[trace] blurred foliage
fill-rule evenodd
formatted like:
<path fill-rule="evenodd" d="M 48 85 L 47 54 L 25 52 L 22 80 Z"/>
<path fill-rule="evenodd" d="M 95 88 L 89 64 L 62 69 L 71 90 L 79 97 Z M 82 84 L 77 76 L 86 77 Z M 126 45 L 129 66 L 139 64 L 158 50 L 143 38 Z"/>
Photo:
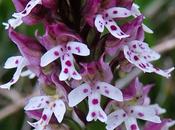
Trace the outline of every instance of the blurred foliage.
<path fill-rule="evenodd" d="M 141 9 L 145 14 L 147 18 L 145 21 L 146 24 L 153 29 L 155 33 L 152 35 L 146 33 L 146 42 L 153 46 L 163 40 L 166 40 L 170 38 L 175 37 L 175 0 L 136 0 L 135 2 L 139 4 Z M 141 76 L 141 80 L 144 84 L 148 83 L 155 84 L 152 90 L 150 95 L 153 103 L 157 102 L 163 107 L 167 109 L 167 114 L 166 112 L 165 117 L 169 117 L 175 119 L 175 75 L 173 72 L 172 78 L 166 79 L 155 74 L 145 74 Z M 0 25 L 0 81 L 3 82 L 8 81 L 12 75 L 13 70 L 7 71 L 3 69 L 3 65 L 6 59 L 11 56 L 19 54 L 15 45 L 9 40 L 8 36 L 1 23 Z M 25 130 L 23 126 L 26 122 L 26 118 L 23 110 L 21 110 L 0 121 L 0 130 Z M 14 7 L 11 0 L 0 0 L 0 23 L 8 20 L 11 16 L 14 11 Z M 156 62 L 156 65 L 163 68 L 167 68 L 175 63 L 175 50 L 171 50 L 171 51 L 164 54 L 160 60 Z M 31 88 L 32 84 L 27 78 L 21 78 L 19 82 L 15 85 L 15 89 L 20 92 L 24 95 L 31 92 Z M 97 130 L 95 129 L 103 130 L 104 124 L 97 122 L 92 122 L 87 124 L 86 130 Z M 21 26 L 20 29 L 22 32 L 33 36 L 36 26 L 32 27 Z M 0 95 L 0 107 L 1 109 L 11 103 L 10 100 Z M 64 121 L 75 129 L 78 130 L 79 126 L 74 122 L 68 119 L 64 120 Z M 39 27 L 40 32 L 43 32 L 41 26 Z M 37 27 L 38 29 L 38 24 Z"/>

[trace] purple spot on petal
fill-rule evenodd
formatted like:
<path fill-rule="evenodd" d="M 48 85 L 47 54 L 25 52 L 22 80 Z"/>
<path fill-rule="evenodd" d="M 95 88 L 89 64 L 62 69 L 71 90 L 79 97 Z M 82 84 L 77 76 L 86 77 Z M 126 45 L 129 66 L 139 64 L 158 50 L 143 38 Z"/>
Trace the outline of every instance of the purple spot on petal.
<path fill-rule="evenodd" d="M 131 130 L 137 130 L 137 126 L 134 124 L 133 124 L 130 126 Z"/>
<path fill-rule="evenodd" d="M 93 111 L 91 114 L 92 117 L 95 117 L 96 115 L 95 111 L 94 113 Z"/>
<path fill-rule="evenodd" d="M 66 74 L 68 73 L 68 69 L 66 67 L 64 70 L 65 75 Z"/>
<path fill-rule="evenodd" d="M 126 114 L 124 112 L 123 117 L 126 117 Z"/>
<path fill-rule="evenodd" d="M 88 89 L 86 88 L 82 91 L 85 93 L 89 92 L 88 91 Z"/>
<path fill-rule="evenodd" d="M 69 46 L 66 48 L 69 50 L 71 50 L 71 47 Z"/>
<path fill-rule="evenodd" d="M 137 114 L 141 117 L 145 116 L 144 115 L 144 114 L 140 112 L 140 113 Z"/>
<path fill-rule="evenodd" d="M 42 118 L 44 121 L 47 120 L 47 115 L 44 114 L 42 117 Z"/>
<path fill-rule="evenodd" d="M 77 75 L 77 74 L 74 70 L 73 75 Z"/>
<path fill-rule="evenodd" d="M 59 56 L 59 52 L 57 51 L 55 51 L 54 54 L 55 56 Z"/>
<path fill-rule="evenodd" d="M 105 93 L 108 94 L 109 94 L 109 90 L 105 90 Z"/>
<path fill-rule="evenodd" d="M 15 64 L 18 64 L 19 62 L 19 60 L 17 60 L 16 59 Z"/>
<path fill-rule="evenodd" d="M 106 12 L 105 17 L 108 17 L 108 13 L 107 14 Z"/>
<path fill-rule="evenodd" d="M 134 43 L 133 48 L 136 48 L 136 45 Z"/>
<path fill-rule="evenodd" d="M 116 26 L 112 25 L 110 26 L 111 30 L 115 31 L 113 30 L 117 30 Z"/>
<path fill-rule="evenodd" d="M 118 12 L 119 11 L 115 10 L 114 9 L 113 14 L 117 14 Z"/>
<path fill-rule="evenodd" d="M 78 51 L 79 54 L 80 52 L 80 48 L 78 47 L 74 48 Z"/>
<path fill-rule="evenodd" d="M 65 63 L 68 67 L 72 66 L 72 64 L 68 59 Z"/>
<path fill-rule="evenodd" d="M 137 61 L 139 60 L 138 56 L 134 56 L 134 60 Z"/>
<path fill-rule="evenodd" d="M 93 105 L 97 105 L 99 103 L 98 99 L 93 99 L 92 102 Z"/>

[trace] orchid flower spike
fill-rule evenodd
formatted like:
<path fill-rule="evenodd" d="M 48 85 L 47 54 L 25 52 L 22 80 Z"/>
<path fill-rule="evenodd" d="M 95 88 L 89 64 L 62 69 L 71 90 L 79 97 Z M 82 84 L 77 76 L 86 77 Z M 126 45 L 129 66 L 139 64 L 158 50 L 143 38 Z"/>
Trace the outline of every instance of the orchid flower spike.
<path fill-rule="evenodd" d="M 16 27 L 20 26 L 23 22 L 22 18 L 23 18 L 28 15 L 29 15 L 32 10 L 36 5 L 41 4 L 42 4 L 42 1 L 40 0 L 30 0 L 23 11 L 16 13 L 15 13 L 11 16 L 14 18 L 9 19 L 7 23 L 3 23 L 3 24 L 5 27 L 5 29 L 9 29 L 10 26 L 15 29 Z"/>
<path fill-rule="evenodd" d="M 151 61 L 152 61 L 156 60 L 160 58 L 160 55 L 156 52 L 150 48 L 149 48 L 148 44 L 141 41 L 134 40 L 134 41 L 129 42 L 127 46 L 126 44 L 124 47 L 124 53 L 125 57 L 128 61 L 136 66 L 142 70 L 142 71 L 147 72 L 149 73 L 154 72 L 158 74 L 167 78 L 168 78 L 172 75 L 170 74 L 174 69 L 174 67 L 171 68 L 167 70 L 162 70 L 153 66 L 150 62 Z"/>
<path fill-rule="evenodd" d="M 59 79 L 62 81 L 66 80 L 71 77 L 72 78 L 78 80 L 82 79 L 81 78 L 81 76 L 76 70 L 74 64 L 74 59 L 73 54 L 81 56 L 88 56 L 90 53 L 90 51 L 86 45 L 80 42 L 73 41 L 69 41 L 66 46 L 62 45 L 59 45 L 51 49 L 44 54 L 41 58 L 41 64 L 39 64 L 43 67 L 47 66 L 49 64 L 59 58 L 60 58 L 61 64 L 62 69 L 60 75 L 59 74 Z"/>
<path fill-rule="evenodd" d="M 46 129 L 45 129 L 51 119 L 52 115 L 54 114 L 54 115 L 59 123 L 61 123 L 63 119 L 64 115 L 66 111 L 66 107 L 64 103 L 61 99 L 58 99 L 54 97 L 48 96 L 36 96 L 38 97 L 34 97 L 30 99 L 28 103 L 25 107 L 24 109 L 25 111 L 29 111 L 43 109 L 43 110 L 42 114 L 41 119 L 34 123 L 30 123 L 29 121 L 29 124 L 35 128 L 37 130 L 48 130 Z"/>
<path fill-rule="evenodd" d="M 21 56 L 14 56 L 9 58 L 8 58 L 4 66 L 5 69 L 8 69 L 17 68 L 15 73 L 14 73 L 13 77 L 8 83 L 1 85 L 0 84 L 0 88 L 6 89 L 10 89 L 11 86 L 17 82 L 21 74 L 24 76 L 28 76 L 29 75 L 30 78 L 34 78 L 35 74 L 29 70 L 27 71 L 30 71 L 30 76 L 29 74 L 24 75 L 22 71 L 24 67 L 26 67 L 28 64 L 27 60 L 23 57 Z"/>
<path fill-rule="evenodd" d="M 110 8 L 104 11 L 104 14 L 97 14 L 95 20 L 95 26 L 99 32 L 103 32 L 105 27 L 106 27 L 111 34 L 115 37 L 119 39 L 125 38 L 129 36 L 130 35 L 125 34 L 116 23 L 114 20 L 114 18 L 125 18 L 130 16 L 131 15 L 131 11 L 128 10 L 128 9 L 120 7 L 112 7 L 114 8 Z"/>
<path fill-rule="evenodd" d="M 142 15 L 139 9 L 140 8 L 139 5 L 138 5 L 135 3 L 133 3 L 131 8 L 131 12 L 132 16 L 136 17 L 135 18 L 141 15 Z M 152 30 L 147 26 L 144 24 L 142 24 L 143 30 L 148 33 L 153 33 L 153 30 Z"/>
<path fill-rule="evenodd" d="M 109 98 L 119 101 L 123 101 L 123 99 L 122 92 L 117 88 L 105 82 L 97 82 L 95 86 L 91 86 L 87 83 L 85 83 L 79 86 L 70 92 L 68 96 L 69 102 L 69 106 L 72 107 L 76 106 L 78 104 L 87 97 L 88 97 L 89 112 L 86 119 L 88 120 L 86 121 L 92 121 L 93 119 L 95 120 L 99 119 L 101 122 L 105 122 L 107 120 L 107 116 L 105 112 L 103 110 L 100 105 L 101 95 L 103 95 Z M 94 88 L 91 88 L 92 87 Z"/>

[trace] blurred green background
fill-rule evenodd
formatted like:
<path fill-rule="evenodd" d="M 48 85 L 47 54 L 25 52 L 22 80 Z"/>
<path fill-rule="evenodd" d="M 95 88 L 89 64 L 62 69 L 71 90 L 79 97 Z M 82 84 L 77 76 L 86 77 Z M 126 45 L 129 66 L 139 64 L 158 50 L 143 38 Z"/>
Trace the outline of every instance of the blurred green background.
<path fill-rule="evenodd" d="M 135 2 L 140 5 L 141 10 L 142 10 L 147 18 L 145 21 L 146 24 L 154 30 L 154 35 L 146 34 L 146 41 L 151 45 L 149 46 L 154 46 L 162 42 L 170 40 L 175 38 L 175 0 L 136 0 Z M 0 90 L 0 130 L 30 130 L 31 128 L 27 125 L 26 120 L 28 120 L 24 113 L 23 109 L 14 104 L 20 104 L 20 99 L 31 93 L 31 87 L 33 84 L 26 78 L 21 78 L 17 84 L 12 88 L 16 91 L 9 92 Z M 155 74 L 147 74 L 141 75 L 141 81 L 144 83 L 154 83 L 155 85 L 152 90 L 150 95 L 153 103 L 157 102 L 163 107 L 167 109 L 167 113 L 163 115 L 170 118 L 175 119 L 175 72 L 170 79 L 166 79 L 162 77 Z M 11 56 L 19 54 L 16 47 L 9 39 L 7 35 L 6 31 L 1 23 L 0 26 L 0 83 L 8 81 L 13 74 L 14 70 L 4 70 L 3 66 L 7 58 Z M 0 23 L 7 21 L 11 16 L 14 11 L 14 7 L 11 0 L 0 0 Z M 175 49 L 172 49 L 162 54 L 162 58 L 158 61 L 154 63 L 162 68 L 167 68 L 171 66 L 175 65 L 175 52 L 174 54 Z M 98 123 L 93 122 L 88 124 L 87 130 L 94 130 L 98 129 L 103 130 L 104 126 Z M 20 29 L 21 32 L 28 34 L 33 35 L 35 27 L 30 27 L 22 26 Z M 17 91 L 22 95 L 18 95 Z M 14 108 L 12 111 L 10 108 L 10 107 Z M 17 111 L 13 111 L 14 109 Z"/>

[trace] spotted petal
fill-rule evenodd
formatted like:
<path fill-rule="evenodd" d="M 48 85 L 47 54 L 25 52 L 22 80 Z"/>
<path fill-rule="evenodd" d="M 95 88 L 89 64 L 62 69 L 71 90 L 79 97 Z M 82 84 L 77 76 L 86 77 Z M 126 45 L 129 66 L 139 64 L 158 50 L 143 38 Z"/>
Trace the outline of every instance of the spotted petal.
<path fill-rule="evenodd" d="M 129 36 L 130 35 L 125 34 L 116 23 L 113 19 L 105 19 L 105 25 L 109 32 L 115 37 L 119 39 L 125 38 Z"/>
<path fill-rule="evenodd" d="M 167 78 L 169 78 L 171 76 L 171 72 L 174 71 L 175 68 L 173 67 L 166 70 L 162 70 L 158 68 L 154 67 L 153 69 L 153 73 L 154 72 L 158 74 Z"/>
<path fill-rule="evenodd" d="M 105 22 L 102 16 L 103 15 L 100 15 L 98 14 L 95 19 L 95 26 L 99 32 L 103 32 L 104 30 L 104 26 Z"/>
<path fill-rule="evenodd" d="M 91 89 L 89 85 L 86 83 L 85 83 L 81 85 L 76 88 L 70 92 L 68 96 L 69 102 L 69 106 L 72 107 L 77 105 L 78 104 L 84 99 L 91 93 Z"/>
<path fill-rule="evenodd" d="M 73 59 L 74 61 L 72 54 L 66 54 L 62 56 L 61 59 L 61 65 L 62 69 L 60 75 L 59 74 L 59 79 L 62 81 L 66 80 L 71 77 L 72 78 L 78 80 L 82 79 L 81 78 L 81 75 L 77 72 L 74 66 L 74 64 Z"/>
<path fill-rule="evenodd" d="M 40 65 L 43 67 L 47 66 L 49 64 L 54 61 L 58 58 L 60 57 L 61 49 L 61 47 L 59 46 L 57 46 L 53 48 L 48 51 L 41 57 L 41 61 Z"/>
<path fill-rule="evenodd" d="M 88 121 L 96 120 L 98 119 L 102 122 L 106 122 L 107 120 L 107 116 L 106 114 L 102 109 L 100 105 L 100 94 L 96 92 L 93 91 L 89 97 L 88 98 L 89 111 L 86 119 Z"/>
<path fill-rule="evenodd" d="M 22 59 L 23 61 L 23 57 L 21 56 L 13 56 L 9 58 L 8 58 L 6 62 L 5 63 L 4 68 L 7 69 L 16 68 L 21 61 Z"/>
<path fill-rule="evenodd" d="M 143 71 L 145 72 L 149 72 L 149 73 L 153 72 L 152 68 L 153 70 L 153 65 L 148 62 L 142 57 L 140 56 L 136 53 L 132 52 L 132 50 L 130 50 L 128 46 L 124 46 L 124 54 L 126 59 L 131 63 L 135 65 Z"/>
<path fill-rule="evenodd" d="M 106 129 L 108 130 L 112 130 L 119 126 L 121 123 L 122 125 L 122 121 L 123 123 L 128 117 L 126 113 L 126 112 L 121 109 L 120 109 L 118 110 L 117 110 L 109 115 L 108 114 L 108 119 L 106 123 L 107 124 Z"/>
<path fill-rule="evenodd" d="M 46 108 L 50 100 L 51 99 L 47 96 L 39 96 L 31 98 L 27 104 L 24 108 L 24 110 L 28 111 L 31 110 L 36 110 Z"/>
<path fill-rule="evenodd" d="M 123 101 L 123 96 L 121 91 L 117 88 L 107 83 L 103 82 L 99 82 L 95 85 L 98 86 L 96 88 L 99 93 L 105 96 L 118 101 Z"/>
<path fill-rule="evenodd" d="M 69 42 L 68 41 L 67 46 L 68 50 L 73 54 L 75 54 L 81 56 L 88 56 L 90 54 L 90 50 L 88 49 L 87 45 L 84 44 L 84 43 L 73 41 Z"/>
<path fill-rule="evenodd" d="M 122 18 L 129 17 L 131 15 L 131 11 L 125 8 L 119 7 L 113 7 L 107 10 L 106 11 L 106 15 L 110 17 L 111 18 Z"/>
<path fill-rule="evenodd" d="M 156 113 L 155 109 L 149 106 L 134 106 L 130 108 L 130 111 L 132 111 L 131 114 L 132 116 L 140 119 L 152 122 L 159 123 L 161 122 L 160 118 L 156 115 Z"/>
<path fill-rule="evenodd" d="M 40 120 L 41 120 L 41 122 L 44 126 L 48 125 L 53 113 L 51 109 L 49 108 L 45 108 L 42 113 L 42 116 Z"/>
<path fill-rule="evenodd" d="M 139 130 L 139 129 L 136 119 L 132 117 L 128 117 L 126 121 L 125 122 L 126 130 Z"/>
<path fill-rule="evenodd" d="M 41 0 L 30 0 L 26 6 L 24 10 L 18 13 L 14 13 L 12 16 L 17 18 L 20 17 L 21 18 L 27 16 L 37 4 L 42 4 Z"/>
<path fill-rule="evenodd" d="M 24 59 L 22 60 L 18 63 L 18 64 L 16 72 L 14 74 L 12 79 L 7 83 L 0 86 L 0 88 L 6 89 L 10 89 L 11 85 L 15 84 L 18 80 L 21 74 L 23 68 L 27 65 L 27 61 Z"/>
<path fill-rule="evenodd" d="M 22 18 L 28 15 L 37 4 L 41 4 L 41 0 L 32 0 L 30 1 L 29 1 L 24 10 L 20 12 L 16 13 L 15 12 L 12 16 L 14 17 L 10 19 L 9 18 L 8 23 L 4 23 L 4 24 L 6 27 L 7 30 L 10 26 L 15 29 L 15 28 L 19 26 L 23 23 Z"/>
<path fill-rule="evenodd" d="M 33 123 L 29 122 L 28 122 L 31 126 L 35 128 L 34 130 L 50 130 L 46 128 L 49 128 L 48 125 L 53 113 L 52 112 L 50 109 L 44 109 L 42 114 L 41 119 L 36 122 Z"/>
<path fill-rule="evenodd" d="M 160 54 L 153 50 L 154 49 L 149 48 L 148 44 L 144 42 L 136 40 L 132 41 L 131 41 L 128 46 L 130 47 L 128 48 L 142 57 L 147 61 L 151 61 L 158 60 L 160 58 Z"/>
<path fill-rule="evenodd" d="M 63 119 L 64 115 L 66 111 L 66 108 L 64 102 L 62 100 L 59 100 L 55 101 L 55 103 L 53 109 L 54 114 L 57 119 L 58 122 L 61 123 Z"/>

